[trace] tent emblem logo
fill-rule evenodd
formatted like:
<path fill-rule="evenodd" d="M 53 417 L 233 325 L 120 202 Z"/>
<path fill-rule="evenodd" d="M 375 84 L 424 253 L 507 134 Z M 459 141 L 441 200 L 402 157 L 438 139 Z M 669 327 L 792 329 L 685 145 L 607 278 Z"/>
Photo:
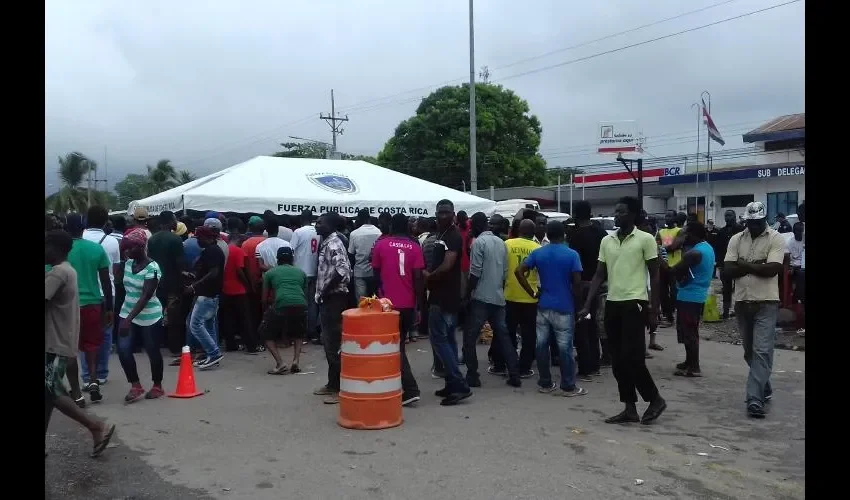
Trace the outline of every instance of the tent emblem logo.
<path fill-rule="evenodd" d="M 312 183 L 321 188 L 339 194 L 355 194 L 359 191 L 357 186 L 352 179 L 344 175 L 327 173 L 313 173 L 306 176 Z"/>

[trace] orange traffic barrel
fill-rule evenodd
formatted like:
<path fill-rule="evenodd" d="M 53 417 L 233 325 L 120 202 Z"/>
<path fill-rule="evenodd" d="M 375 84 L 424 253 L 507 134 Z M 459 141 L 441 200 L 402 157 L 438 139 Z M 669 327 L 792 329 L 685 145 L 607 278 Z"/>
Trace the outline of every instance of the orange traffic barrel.
<path fill-rule="evenodd" d="M 399 313 L 395 311 L 383 312 L 358 308 L 344 311 L 342 324 L 341 365 L 338 424 L 343 427 L 354 429 L 381 429 L 394 427 L 402 424 L 402 402 Z"/>

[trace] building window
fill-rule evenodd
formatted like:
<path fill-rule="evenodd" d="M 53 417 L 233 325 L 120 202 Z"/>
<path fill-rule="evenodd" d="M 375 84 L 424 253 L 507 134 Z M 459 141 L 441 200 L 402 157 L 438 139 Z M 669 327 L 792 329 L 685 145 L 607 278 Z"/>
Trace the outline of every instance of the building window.
<path fill-rule="evenodd" d="M 751 194 L 747 195 L 738 195 L 720 196 L 720 204 L 721 208 L 737 208 L 746 207 L 747 204 L 754 201 L 754 195 Z"/>
<path fill-rule="evenodd" d="M 767 216 L 769 224 L 773 224 L 778 213 L 786 215 L 795 214 L 797 210 L 798 202 L 798 191 L 791 191 L 789 192 L 783 192 L 767 193 Z"/>

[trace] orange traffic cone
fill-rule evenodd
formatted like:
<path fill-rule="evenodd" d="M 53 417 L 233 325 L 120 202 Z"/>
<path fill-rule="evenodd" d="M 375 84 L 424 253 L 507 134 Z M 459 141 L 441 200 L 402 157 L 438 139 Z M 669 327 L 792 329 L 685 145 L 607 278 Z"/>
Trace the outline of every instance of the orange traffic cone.
<path fill-rule="evenodd" d="M 204 392 L 197 390 L 193 371 L 193 367 L 189 345 L 182 348 L 181 360 L 175 392 L 168 394 L 169 397 L 180 398 L 190 398 L 202 395 Z"/>

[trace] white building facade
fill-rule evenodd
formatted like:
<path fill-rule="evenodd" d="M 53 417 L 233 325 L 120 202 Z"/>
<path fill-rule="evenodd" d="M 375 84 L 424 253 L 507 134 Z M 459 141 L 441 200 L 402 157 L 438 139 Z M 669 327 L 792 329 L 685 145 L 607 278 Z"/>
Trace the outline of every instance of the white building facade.
<path fill-rule="evenodd" d="M 679 175 L 672 169 L 668 169 L 659 181 L 660 186 L 673 186 L 673 196 L 668 203 L 668 208 L 688 213 L 697 213 L 701 220 L 713 219 L 717 225 L 722 226 L 725 211 L 731 209 L 740 215 L 748 203 L 758 200 L 766 205 L 769 222 L 773 223 L 778 214 L 790 215 L 796 213 L 798 205 L 805 200 L 805 113 L 779 117 L 744 135 L 744 142 L 754 144 L 753 152 L 747 165 L 715 169 L 708 173 L 704 172 Z"/>

